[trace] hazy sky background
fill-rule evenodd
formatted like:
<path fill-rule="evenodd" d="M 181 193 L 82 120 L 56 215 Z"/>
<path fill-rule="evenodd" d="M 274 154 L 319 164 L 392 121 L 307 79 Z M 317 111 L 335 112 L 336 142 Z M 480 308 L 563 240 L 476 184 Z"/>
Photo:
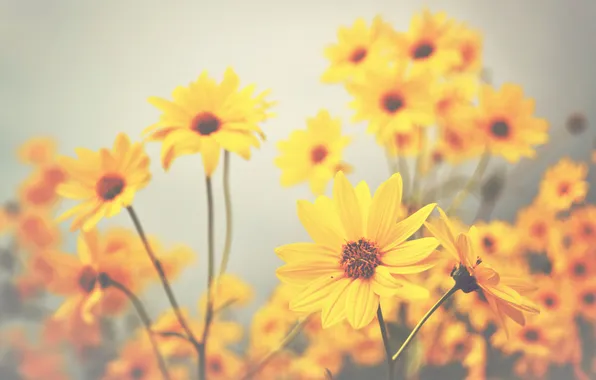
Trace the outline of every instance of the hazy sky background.
<path fill-rule="evenodd" d="M 321 85 L 318 80 L 327 64 L 322 53 L 324 46 L 335 41 L 337 28 L 363 16 L 368 21 L 378 14 L 405 31 L 413 14 L 427 5 L 432 10 L 442 10 L 484 32 L 485 64 L 491 68 L 495 85 L 510 82 L 522 84 L 527 95 L 536 99 L 538 115 L 549 118 L 553 132 L 550 145 L 540 150 L 539 161 L 525 161 L 511 171 L 512 178 L 506 195 L 494 215 L 510 219 L 520 205 L 530 202 L 543 169 L 565 153 L 577 159 L 588 159 L 594 135 L 593 129 L 579 137 L 570 137 L 562 130 L 567 115 L 577 110 L 585 113 L 589 121 L 596 120 L 594 70 L 596 66 L 596 2 L 592 0 L 554 1 L 473 0 L 431 1 L 359 1 L 321 0 L 317 1 L 229 0 L 207 1 L 60 1 L 0 0 L 0 168 L 3 172 L 0 199 L 10 198 L 18 181 L 26 175 L 26 168 L 17 164 L 14 153 L 18 145 L 37 134 L 58 138 L 62 152 L 70 155 L 78 145 L 94 149 L 111 144 L 121 130 L 136 138 L 159 114 L 146 100 L 151 95 L 169 97 L 174 86 L 190 83 L 203 69 L 220 78 L 227 65 L 235 68 L 244 84 L 255 83 L 261 88 L 271 88 L 278 116 L 264 126 L 269 140 L 250 162 L 233 157 L 232 174 L 235 234 L 230 269 L 257 288 L 259 304 L 277 282 L 273 271 L 281 264 L 272 251 L 275 246 L 308 239 L 295 214 L 296 199 L 312 198 L 306 186 L 283 190 L 279 184 L 279 171 L 274 167 L 275 143 L 297 128 L 304 128 L 305 120 L 323 107 L 343 118 L 346 132 L 358 137 L 348 149 L 346 159 L 357 167 L 351 181 L 366 180 L 373 189 L 388 176 L 383 153 L 359 125 L 349 124 L 348 98 L 341 87 Z M 187 270 L 175 286 L 182 302 L 192 307 L 205 286 L 206 262 L 206 212 L 203 173 L 199 155 L 177 160 L 169 173 L 164 174 L 158 163 L 159 145 L 150 145 L 154 181 L 137 196 L 135 206 L 147 230 L 169 243 L 186 242 L 200 253 L 199 265 Z M 218 252 L 223 239 L 223 207 L 219 170 L 215 178 Z M 161 292 L 155 292 L 150 304 L 154 312 L 167 306 Z M 125 213 L 101 225 L 132 226 Z"/>

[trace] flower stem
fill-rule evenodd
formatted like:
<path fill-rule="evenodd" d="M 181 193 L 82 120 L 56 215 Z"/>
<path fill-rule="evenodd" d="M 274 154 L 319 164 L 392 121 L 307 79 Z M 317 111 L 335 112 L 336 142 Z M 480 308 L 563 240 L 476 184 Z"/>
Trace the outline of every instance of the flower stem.
<path fill-rule="evenodd" d="M 411 192 L 410 183 L 410 175 L 409 170 L 408 163 L 407 159 L 403 156 L 400 155 L 398 158 L 398 165 L 400 174 L 402 178 L 403 186 L 403 191 L 404 193 L 403 198 L 409 197 Z"/>
<path fill-rule="evenodd" d="M 386 354 L 386 357 L 388 365 L 388 379 L 391 380 L 393 379 L 394 366 L 394 362 L 391 357 L 391 349 L 390 345 L 389 338 L 385 322 L 383 316 L 381 306 L 379 306 L 377 310 L 377 318 L 379 325 Z"/>
<path fill-rule="evenodd" d="M 207 342 L 209 331 L 213 316 L 213 311 L 212 288 L 215 271 L 214 242 L 214 207 L 212 183 L 210 177 L 206 177 L 206 185 L 208 212 L 208 265 L 207 288 L 207 301 L 204 325 L 199 353 L 199 380 L 206 380 L 206 356 Z"/>
<path fill-rule="evenodd" d="M 232 211 L 229 176 L 230 155 L 227 149 L 224 153 L 223 174 L 223 185 L 224 197 L 226 220 L 226 229 L 224 246 L 221 263 L 218 275 L 219 276 L 223 275 L 226 271 L 229 260 L 230 250 L 231 252 L 232 234 Z"/>
<path fill-rule="evenodd" d="M 460 289 L 456 284 L 455 286 L 445 293 L 430 309 L 417 324 L 408 337 L 397 352 L 392 358 L 393 361 L 397 361 L 397 360 L 411 342 L 421 328 L 424 324 L 437 309 L 450 297 L 457 291 Z"/>
<path fill-rule="evenodd" d="M 471 191 L 474 186 L 480 181 L 484 174 L 488 166 L 490 159 L 490 153 L 487 149 L 483 154 L 480 159 L 474 172 L 467 182 L 463 189 L 458 193 L 447 210 L 445 214 L 450 215 L 452 211 L 456 210 L 461 204 L 467 196 Z"/>
<path fill-rule="evenodd" d="M 289 345 L 298 335 L 309 320 L 311 316 L 310 315 L 298 322 L 279 344 L 275 348 L 270 351 L 253 367 L 240 379 L 242 380 L 246 380 L 250 379 L 265 367 L 275 356 Z"/>
<path fill-rule="evenodd" d="M 140 299 L 130 290 L 124 285 L 110 278 L 109 281 L 109 285 L 117 289 L 126 295 L 131 302 L 141 320 L 144 325 L 146 331 L 158 363 L 158 365 L 164 379 L 169 380 L 170 378 L 165 361 L 159 350 L 155 337 L 151 329 L 152 322 Z"/>
<path fill-rule="evenodd" d="M 168 299 L 176 315 L 178 322 L 187 335 L 189 340 L 198 352 L 199 344 L 182 314 L 181 310 L 171 287 L 161 264 L 150 245 L 144 231 L 141 223 L 135 211 L 132 206 L 128 206 L 127 210 L 143 243 L 144 247 L 156 270 L 159 276 Z"/>
<path fill-rule="evenodd" d="M 419 135 L 419 139 L 418 154 L 416 160 L 415 171 L 413 175 L 413 180 L 411 192 L 410 204 L 417 208 L 422 196 L 421 191 L 421 177 L 423 176 L 423 172 L 425 164 L 425 160 L 427 159 L 427 142 L 426 131 L 421 127 L 417 127 L 417 132 Z"/>

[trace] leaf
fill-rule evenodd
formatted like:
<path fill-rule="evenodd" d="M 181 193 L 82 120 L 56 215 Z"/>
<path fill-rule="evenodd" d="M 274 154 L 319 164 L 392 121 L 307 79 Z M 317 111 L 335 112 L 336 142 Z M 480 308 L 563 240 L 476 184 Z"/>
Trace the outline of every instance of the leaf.
<path fill-rule="evenodd" d="M 418 339 L 414 339 L 411 343 L 407 350 L 406 355 L 406 367 L 405 371 L 406 379 L 410 379 L 411 378 L 419 373 L 424 363 L 424 348 L 422 342 Z"/>

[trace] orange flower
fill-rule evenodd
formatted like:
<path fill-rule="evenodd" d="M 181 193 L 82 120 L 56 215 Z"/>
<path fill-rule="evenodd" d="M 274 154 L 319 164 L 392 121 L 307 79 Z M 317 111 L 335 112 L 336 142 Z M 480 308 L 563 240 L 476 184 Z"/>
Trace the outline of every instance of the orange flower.
<path fill-rule="evenodd" d="M 439 135 L 434 154 L 439 155 L 440 159 L 455 165 L 467 160 L 478 157 L 483 151 L 483 146 L 480 140 L 479 134 L 474 130 L 465 126 L 468 121 L 462 121 L 464 129 L 461 123 L 453 123 L 442 125 L 439 130 Z M 459 117 L 462 117 L 460 113 Z"/>
<path fill-rule="evenodd" d="M 530 251 L 537 252 L 544 252 L 547 248 L 552 227 L 555 223 L 555 213 L 548 209 L 545 209 L 539 205 L 534 204 L 518 211 L 516 223 L 516 228 L 522 247 Z"/>
<path fill-rule="evenodd" d="M 56 152 L 56 143 L 52 138 L 46 137 L 37 137 L 29 140 L 19 147 L 17 154 L 20 161 L 32 165 L 43 165 L 53 160 Z"/>
<path fill-rule="evenodd" d="M 518 246 L 519 238 L 516 230 L 505 221 L 494 220 L 488 223 L 481 222 L 475 225 L 477 230 L 476 239 L 473 243 L 478 254 L 483 257 L 491 257 L 491 259 L 499 261 L 504 258 L 509 261 L 512 256 L 518 253 Z"/>
<path fill-rule="evenodd" d="M 66 174 L 63 168 L 59 164 L 51 163 L 53 164 L 44 165 L 22 184 L 19 193 L 19 200 L 24 207 L 29 207 L 48 208 L 54 205 L 59 198 L 56 190 L 58 186 L 66 180 Z"/>
<path fill-rule="evenodd" d="M 555 211 L 563 211 L 568 209 L 574 204 L 583 201 L 588 191 L 588 183 L 586 182 L 587 170 L 587 165 L 583 163 L 576 163 L 568 158 L 562 158 L 557 164 L 547 170 L 540 184 L 540 188 L 537 198 L 537 202 L 541 205 L 543 209 L 551 209 Z"/>
<path fill-rule="evenodd" d="M 451 68 L 450 73 L 465 73 L 480 74 L 482 67 L 482 52 L 483 38 L 480 33 L 472 29 L 468 28 L 465 24 L 461 23 L 454 28 L 453 37 L 453 43 L 460 56 L 459 63 L 455 65 Z"/>
<path fill-rule="evenodd" d="M 570 239 L 571 245 L 577 246 L 575 245 L 590 247 L 596 247 L 596 206 L 592 205 L 587 205 L 587 206 L 573 210 L 569 218 L 565 223 L 565 230 Z"/>
<path fill-rule="evenodd" d="M 574 293 L 576 294 L 576 301 L 578 312 L 581 315 L 587 320 L 596 320 L 596 278 L 592 277 L 587 281 L 579 285 L 579 289 L 575 289 Z"/>
<path fill-rule="evenodd" d="M 61 235 L 58 225 L 42 210 L 29 209 L 22 211 L 17 220 L 16 229 L 16 235 L 19 246 L 29 249 L 36 250 L 40 249 L 43 250 L 57 247 L 61 242 Z"/>

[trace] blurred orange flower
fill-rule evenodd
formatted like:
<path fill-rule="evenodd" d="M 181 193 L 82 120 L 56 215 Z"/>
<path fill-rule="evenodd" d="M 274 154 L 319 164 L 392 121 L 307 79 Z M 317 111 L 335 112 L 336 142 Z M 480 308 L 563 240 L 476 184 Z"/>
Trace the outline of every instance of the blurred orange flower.
<path fill-rule="evenodd" d="M 17 152 L 17 155 L 20 161 L 27 164 L 38 166 L 51 162 L 55 158 L 56 150 L 56 143 L 54 139 L 47 137 L 36 137 L 28 140 L 20 146 Z"/>
<path fill-rule="evenodd" d="M 558 163 L 547 170 L 542 179 L 536 201 L 543 209 L 551 209 L 555 211 L 563 211 L 568 209 L 574 204 L 583 201 L 588 191 L 588 183 L 586 182 L 587 170 L 587 165 L 584 163 L 578 163 L 574 162 L 568 158 L 562 158 Z"/>

